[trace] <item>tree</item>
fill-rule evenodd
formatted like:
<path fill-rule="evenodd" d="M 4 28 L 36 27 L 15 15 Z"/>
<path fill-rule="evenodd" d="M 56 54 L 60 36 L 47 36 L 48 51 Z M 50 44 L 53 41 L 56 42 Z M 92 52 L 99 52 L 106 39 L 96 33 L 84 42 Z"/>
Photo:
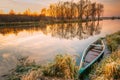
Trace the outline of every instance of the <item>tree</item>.
<path fill-rule="evenodd" d="M 63 20 L 68 19 L 70 20 L 71 19 L 77 18 L 81 20 L 82 21 L 85 16 L 86 20 L 90 19 L 89 18 L 93 20 L 95 20 L 96 16 L 99 18 L 102 14 L 103 12 L 103 8 L 104 8 L 102 4 L 93 3 L 89 0 L 80 0 L 77 2 L 76 3 L 71 0 L 71 1 L 62 2 L 62 1 L 59 2 L 55 4 L 51 4 L 48 9 L 44 9 L 44 8 L 42 9 L 41 14 L 45 16 L 46 16 L 48 13 L 50 17 L 56 19 L 54 18 Z"/>
<path fill-rule="evenodd" d="M 63 2 L 59 2 L 58 4 L 59 6 L 59 13 L 60 13 L 58 17 L 60 17 L 61 20 L 65 19 L 64 18 L 64 7 Z"/>
<path fill-rule="evenodd" d="M 92 20 L 95 20 L 97 8 L 96 10 L 96 3 L 92 3 L 91 6 L 91 14 Z"/>
<path fill-rule="evenodd" d="M 49 12 L 51 17 L 56 17 L 56 5 L 55 4 L 51 4 L 49 8 Z"/>
<path fill-rule="evenodd" d="M 0 10 L 0 14 L 4 14 L 4 12 L 1 8 Z"/>
<path fill-rule="evenodd" d="M 31 11 L 28 7 L 28 10 L 27 8 L 23 14 L 26 15 L 31 15 Z"/>
<path fill-rule="evenodd" d="M 69 19 L 67 18 L 69 18 L 71 13 L 70 14 L 70 9 L 69 2 L 64 2 L 64 14 L 65 18 Z"/>
<path fill-rule="evenodd" d="M 99 21 L 101 14 L 102 16 L 104 9 L 103 11 L 104 6 L 102 4 L 98 3 L 97 5 L 97 9 L 96 11 L 98 18 Z"/>
<path fill-rule="evenodd" d="M 39 14 L 36 12 L 34 12 L 30 15 L 34 16 L 38 16 Z"/>
<path fill-rule="evenodd" d="M 85 6 L 85 1 L 84 0 L 80 0 L 78 3 L 78 17 L 81 21 L 83 18 L 83 17 Z"/>
<path fill-rule="evenodd" d="M 41 10 L 41 14 L 42 16 L 46 16 L 46 12 L 47 12 L 46 8 L 44 8 Z"/>
<path fill-rule="evenodd" d="M 91 7 L 91 1 L 90 0 L 86 0 L 86 4 L 84 12 L 84 14 L 86 18 L 86 20 L 88 20 L 90 15 Z"/>
<path fill-rule="evenodd" d="M 15 15 L 15 12 L 12 8 L 9 12 L 10 15 Z"/>
<path fill-rule="evenodd" d="M 77 12 L 78 14 L 77 9 L 77 4 L 76 3 L 72 3 L 71 7 L 72 5 L 72 10 L 71 8 L 72 12 L 72 18 L 76 18 L 78 16 Z"/>

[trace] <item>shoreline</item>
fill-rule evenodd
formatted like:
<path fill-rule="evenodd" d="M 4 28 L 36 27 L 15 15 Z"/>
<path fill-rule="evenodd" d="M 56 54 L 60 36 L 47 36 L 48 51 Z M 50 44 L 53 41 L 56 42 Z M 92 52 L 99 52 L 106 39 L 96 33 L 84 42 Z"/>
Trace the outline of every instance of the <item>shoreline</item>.
<path fill-rule="evenodd" d="M 66 23 L 77 23 L 75 22 L 80 23 L 78 22 L 82 23 L 80 22 L 85 22 L 89 21 L 87 22 L 91 21 L 95 21 L 108 20 L 120 20 L 120 17 L 102 17 L 99 19 L 97 18 L 93 20 L 91 19 L 86 20 L 86 19 L 81 20 L 77 19 L 71 20 L 50 20 L 44 21 L 46 20 L 35 21 L 21 22 L 0 22 L 0 27 L 7 26 L 20 26 L 18 25 L 24 26 L 28 26 L 29 25 L 34 26 L 38 26 L 44 24 L 53 24 Z"/>

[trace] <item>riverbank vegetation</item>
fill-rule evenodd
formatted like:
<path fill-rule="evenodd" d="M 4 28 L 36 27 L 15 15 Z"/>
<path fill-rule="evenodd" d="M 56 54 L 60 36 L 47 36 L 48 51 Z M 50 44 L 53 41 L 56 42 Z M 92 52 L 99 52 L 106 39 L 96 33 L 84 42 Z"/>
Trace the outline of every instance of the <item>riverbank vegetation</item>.
<path fill-rule="evenodd" d="M 95 64 L 93 69 L 89 75 L 90 76 L 90 80 L 119 80 L 120 78 L 120 50 L 114 52 L 113 51 L 111 55 L 106 57 L 99 63 L 97 63 Z"/>
<path fill-rule="evenodd" d="M 37 64 L 33 61 L 29 61 L 27 57 L 23 57 L 19 59 L 18 58 L 18 63 L 15 69 L 12 70 L 11 75 L 10 73 L 7 77 L 8 80 L 40 80 L 38 79 L 42 80 L 40 79 L 45 80 L 49 80 L 54 79 L 56 80 L 61 79 L 59 80 L 69 79 L 73 80 L 78 78 L 78 66 L 77 68 L 75 60 L 71 57 L 73 56 L 67 55 L 57 55 L 54 60 L 54 61 L 44 66 L 36 65 Z"/>
<path fill-rule="evenodd" d="M 115 33 L 110 35 L 107 35 L 106 38 L 108 48 L 113 52 L 113 51 L 117 51 L 116 50 L 120 45 L 120 31 L 119 31 Z"/>
<path fill-rule="evenodd" d="M 76 20 L 80 21 L 85 20 L 83 21 L 87 20 L 85 21 L 89 20 L 93 20 L 100 19 L 100 18 L 103 14 L 104 8 L 103 4 L 94 2 L 92 2 L 89 0 L 78 0 L 80 1 L 75 2 L 77 1 L 61 1 L 57 3 L 51 4 L 50 4 L 49 8 L 43 8 L 40 13 L 37 14 L 36 12 L 31 12 L 31 10 L 29 9 L 26 10 L 22 13 L 16 13 L 13 9 L 9 11 L 9 13 L 8 14 L 4 14 L 3 10 L 2 13 L 0 15 L 0 22 L 23 22 L 27 21 L 25 22 L 30 21 L 50 21 L 54 22 L 58 21 L 56 22 L 61 21 L 68 21 L 72 20 L 75 21 L 73 20 L 77 21 Z"/>
<path fill-rule="evenodd" d="M 116 32 L 116 33 L 106 36 L 106 39 L 109 50 L 113 51 L 112 52 L 110 55 L 105 57 L 100 63 L 96 63 L 94 66 L 94 67 L 89 75 L 90 76 L 90 80 L 119 80 L 120 78 L 120 31 Z"/>

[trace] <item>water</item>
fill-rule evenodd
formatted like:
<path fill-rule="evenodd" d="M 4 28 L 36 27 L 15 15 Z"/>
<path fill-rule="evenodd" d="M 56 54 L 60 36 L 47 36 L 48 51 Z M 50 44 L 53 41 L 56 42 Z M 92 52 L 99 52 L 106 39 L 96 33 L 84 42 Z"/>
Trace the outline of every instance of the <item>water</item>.
<path fill-rule="evenodd" d="M 87 45 L 101 37 L 103 37 L 107 35 L 115 32 L 119 30 L 120 30 L 120 25 L 119 27 L 120 20 L 103 20 L 105 21 L 100 21 L 85 23 L 87 22 L 81 23 L 70 23 L 60 24 L 44 25 L 46 24 L 36 27 L 21 27 L 17 26 L 11 27 L 13 26 L 7 27 L 0 27 L 0 75 L 1 75 L 8 72 L 8 70 L 9 70 L 15 66 L 15 63 L 17 63 L 16 58 L 20 56 L 29 56 L 30 59 L 34 59 L 37 63 L 41 64 L 45 64 L 49 62 L 58 54 L 64 54 L 77 55 L 79 56 L 82 52 L 87 46 Z"/>

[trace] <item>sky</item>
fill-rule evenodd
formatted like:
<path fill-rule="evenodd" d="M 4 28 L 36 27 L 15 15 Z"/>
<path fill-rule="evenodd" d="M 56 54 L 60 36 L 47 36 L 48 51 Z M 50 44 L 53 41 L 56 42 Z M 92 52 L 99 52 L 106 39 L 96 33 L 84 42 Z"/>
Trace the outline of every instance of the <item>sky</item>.
<path fill-rule="evenodd" d="M 32 12 L 36 12 L 35 11 L 40 13 L 41 9 L 49 6 L 49 4 L 59 2 L 57 1 L 61 1 L 59 0 L 0 0 L 0 10 L 4 10 L 4 12 L 9 12 L 11 8 L 12 9 L 15 10 L 17 12 L 22 12 L 29 8 Z M 120 8 L 119 10 L 120 6 L 120 0 L 90 0 L 93 2 L 99 2 L 103 4 L 104 4 L 104 16 L 120 16 Z M 67 1 L 67 0 L 62 0 L 63 1 Z M 73 1 L 78 1 L 76 0 L 75 0 Z M 68 0 L 69 1 L 70 1 L 72 0 Z"/>

